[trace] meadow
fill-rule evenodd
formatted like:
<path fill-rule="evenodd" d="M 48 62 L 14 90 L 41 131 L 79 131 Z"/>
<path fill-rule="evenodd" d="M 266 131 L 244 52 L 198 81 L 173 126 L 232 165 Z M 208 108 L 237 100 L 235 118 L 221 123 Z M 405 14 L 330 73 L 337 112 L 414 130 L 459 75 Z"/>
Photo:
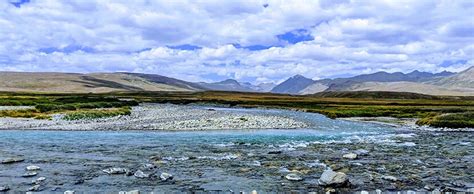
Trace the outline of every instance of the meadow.
<path fill-rule="evenodd" d="M 189 103 L 225 106 L 272 108 L 288 109 L 302 111 L 319 113 L 331 118 L 364 117 L 385 117 L 408 118 L 418 118 L 418 125 L 429 125 L 435 127 L 446 127 L 455 128 L 474 127 L 474 97 L 434 96 L 409 93 L 385 92 L 329 92 L 303 96 L 296 96 L 279 94 L 261 93 L 217 92 L 149 92 L 127 93 L 85 94 L 49 94 L 27 93 L 0 93 L 0 106 L 31 106 L 35 108 L 20 110 L 6 110 L 0 111 L 0 117 L 22 117 L 48 119 L 53 113 L 64 113 L 66 119 L 73 120 L 77 119 L 98 118 L 130 114 L 130 108 L 144 102 L 157 103 L 190 104 Z"/>

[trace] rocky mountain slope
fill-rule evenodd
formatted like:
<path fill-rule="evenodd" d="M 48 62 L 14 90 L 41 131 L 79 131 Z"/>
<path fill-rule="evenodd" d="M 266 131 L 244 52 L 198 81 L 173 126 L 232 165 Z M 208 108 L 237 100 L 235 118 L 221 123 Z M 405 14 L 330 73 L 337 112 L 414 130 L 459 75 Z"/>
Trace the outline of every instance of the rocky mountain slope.
<path fill-rule="evenodd" d="M 307 78 L 301 75 L 296 75 L 292 77 L 274 87 L 270 92 L 277 93 L 294 94 L 298 94 L 303 90 L 315 82 L 314 80 Z"/>
<path fill-rule="evenodd" d="M 100 93 L 109 92 L 132 91 L 190 91 L 203 90 L 195 84 L 163 76 L 142 74 L 120 73 L 94 73 L 90 74 L 68 73 L 55 73 L 33 72 L 0 72 L 0 91 L 27 92 L 47 92 L 70 93 Z"/>

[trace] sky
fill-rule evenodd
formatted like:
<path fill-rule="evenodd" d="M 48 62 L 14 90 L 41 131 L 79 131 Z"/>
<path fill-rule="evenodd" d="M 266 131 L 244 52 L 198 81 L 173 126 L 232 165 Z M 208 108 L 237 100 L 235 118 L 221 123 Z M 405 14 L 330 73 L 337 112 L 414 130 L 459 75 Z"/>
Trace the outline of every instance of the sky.
<path fill-rule="evenodd" d="M 313 79 L 344 77 L 381 71 L 406 73 L 415 70 L 431 72 L 449 71 L 458 72 L 474 65 L 474 0 L 319 0 L 188 0 L 133 0 L 0 0 L 0 71 L 59 72 L 116 72 L 120 71 L 159 74 L 189 81 L 217 81 L 229 78 L 256 83 L 279 82 L 298 73 Z"/>

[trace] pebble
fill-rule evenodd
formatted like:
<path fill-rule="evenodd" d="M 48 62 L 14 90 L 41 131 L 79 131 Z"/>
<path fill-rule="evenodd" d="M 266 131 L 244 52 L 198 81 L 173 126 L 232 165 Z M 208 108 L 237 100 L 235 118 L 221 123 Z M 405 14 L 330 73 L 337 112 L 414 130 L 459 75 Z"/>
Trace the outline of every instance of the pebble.
<path fill-rule="evenodd" d="M 32 165 L 31 166 L 27 166 L 26 169 L 26 170 L 31 171 L 36 171 L 42 169 L 38 166 Z"/>
<path fill-rule="evenodd" d="M 25 160 L 22 158 L 6 158 L 8 159 L 1 160 L 0 163 L 3 164 L 8 164 L 22 162 Z"/>
<path fill-rule="evenodd" d="M 36 172 L 28 172 L 24 174 L 23 173 L 22 177 L 32 177 L 38 175 L 38 173 Z"/>
<path fill-rule="evenodd" d="M 296 174 L 292 174 L 294 173 L 290 174 L 289 174 L 285 176 L 286 179 L 292 181 L 299 181 L 303 180 L 303 178 Z"/>
<path fill-rule="evenodd" d="M 334 171 L 330 169 L 326 169 L 322 174 L 319 180 L 318 181 L 319 184 L 323 186 L 338 186 L 346 184 L 348 181 L 347 175 L 345 173 L 339 172 L 334 172 Z"/>
<path fill-rule="evenodd" d="M 127 174 L 125 173 L 129 172 L 129 170 L 125 168 L 108 168 L 110 169 L 106 169 L 102 171 L 108 174 Z"/>
<path fill-rule="evenodd" d="M 357 154 L 353 153 L 347 153 L 349 154 L 345 154 L 344 153 L 343 158 L 350 159 L 356 159 L 357 158 Z"/>
<path fill-rule="evenodd" d="M 68 190 L 63 193 L 65 194 L 75 194 L 75 191 L 71 190 Z"/>
<path fill-rule="evenodd" d="M 164 181 L 171 180 L 173 179 L 173 175 L 172 175 L 168 173 L 162 173 L 161 172 L 160 179 Z"/>

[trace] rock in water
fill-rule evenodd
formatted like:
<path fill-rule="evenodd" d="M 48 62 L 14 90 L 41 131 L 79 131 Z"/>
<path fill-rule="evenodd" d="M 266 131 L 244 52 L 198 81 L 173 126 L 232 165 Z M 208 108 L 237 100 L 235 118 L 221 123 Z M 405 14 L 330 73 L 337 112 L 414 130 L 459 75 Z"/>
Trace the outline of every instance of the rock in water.
<path fill-rule="evenodd" d="M 40 177 L 37 179 L 32 181 L 32 184 L 38 185 L 42 183 L 42 182 L 46 180 L 46 178 L 44 177 Z"/>
<path fill-rule="evenodd" d="M 40 191 L 40 189 L 41 185 L 35 185 L 31 187 L 27 190 L 30 191 Z"/>
<path fill-rule="evenodd" d="M 6 158 L 8 159 L 1 160 L 0 163 L 3 164 L 9 164 L 13 163 L 22 162 L 25 160 L 21 158 Z"/>
<path fill-rule="evenodd" d="M 164 181 L 171 180 L 173 179 L 173 175 L 172 175 L 168 173 L 162 173 L 161 172 L 160 179 Z"/>
<path fill-rule="evenodd" d="M 26 169 L 26 170 L 31 171 L 36 171 L 42 169 L 38 166 L 32 165 L 31 166 L 27 166 Z"/>
<path fill-rule="evenodd" d="M 149 178 L 150 175 L 149 174 L 145 174 L 143 171 L 139 170 L 137 170 L 134 174 L 135 177 L 140 178 Z"/>
<path fill-rule="evenodd" d="M 341 172 L 334 172 L 333 170 L 329 169 L 327 170 L 325 170 L 318 181 L 320 185 L 325 186 L 340 186 L 345 184 L 348 183 L 348 179 L 346 174 Z"/>
<path fill-rule="evenodd" d="M 39 173 L 35 172 L 28 172 L 24 174 L 23 173 L 22 177 L 32 177 L 37 175 Z"/>
<path fill-rule="evenodd" d="M 345 154 L 344 153 L 343 158 L 350 159 L 356 159 L 357 158 L 357 154 L 353 153 L 347 153 L 349 154 Z"/>
<path fill-rule="evenodd" d="M 108 168 L 110 169 L 106 169 L 102 171 L 108 174 L 127 174 L 125 173 L 129 172 L 129 170 L 125 168 Z"/>
<path fill-rule="evenodd" d="M 6 185 L 2 185 L 4 186 L 0 186 L 0 192 L 4 192 L 10 190 L 10 188 Z"/>
<path fill-rule="evenodd" d="M 68 190 L 63 193 L 65 194 L 75 194 L 75 191 L 71 190 Z"/>
<path fill-rule="evenodd" d="M 299 181 L 303 180 L 303 178 L 296 174 L 289 174 L 285 176 L 286 179 L 292 181 Z"/>

